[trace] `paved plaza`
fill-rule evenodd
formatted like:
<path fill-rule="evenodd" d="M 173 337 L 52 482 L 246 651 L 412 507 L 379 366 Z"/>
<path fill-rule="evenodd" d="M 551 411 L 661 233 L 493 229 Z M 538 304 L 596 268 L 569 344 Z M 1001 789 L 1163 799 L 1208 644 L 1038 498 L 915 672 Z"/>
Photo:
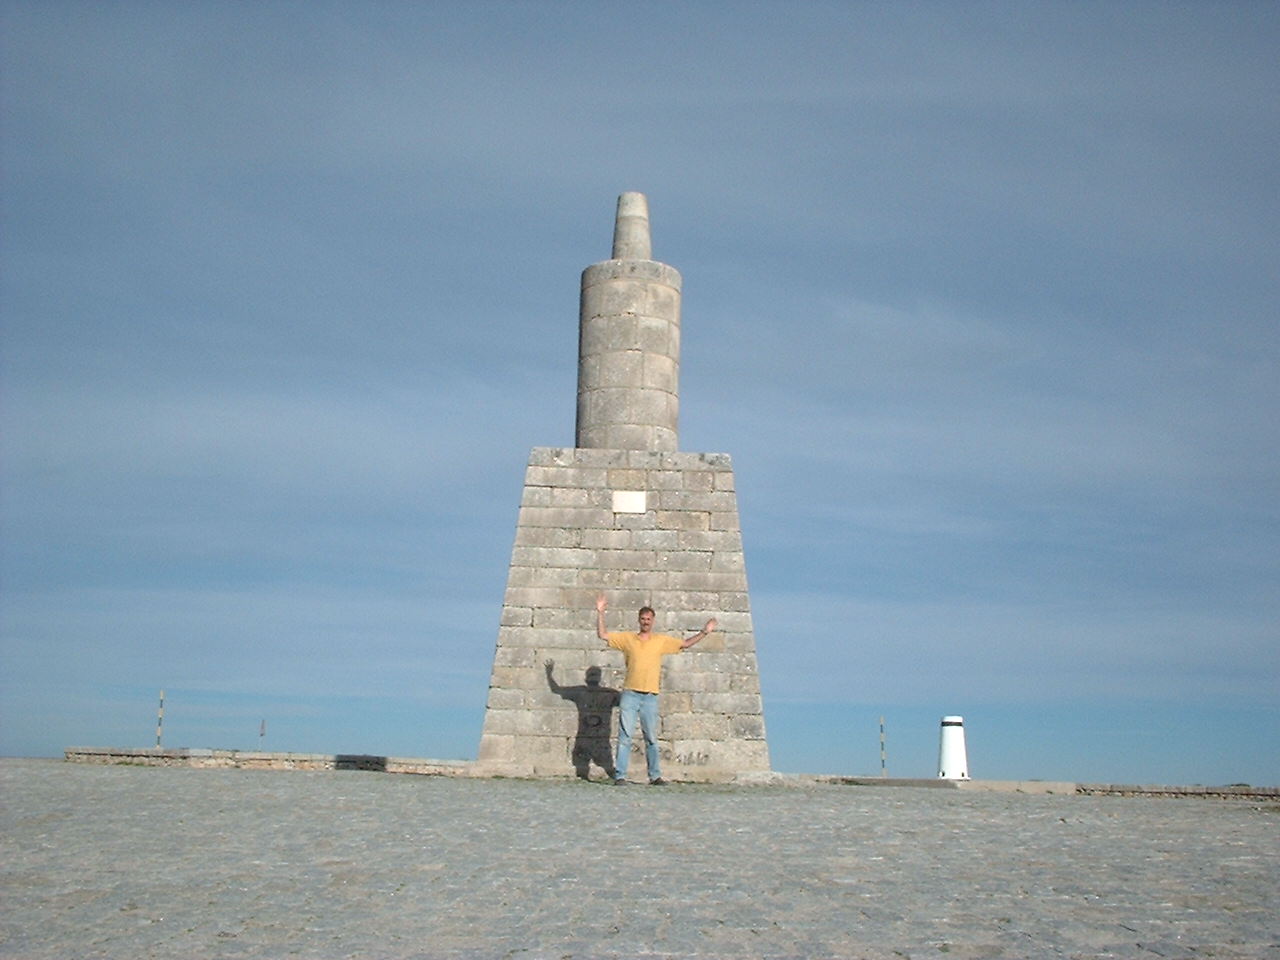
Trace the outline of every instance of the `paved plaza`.
<path fill-rule="evenodd" d="M 613 787 L 581 782 L 460 779 L 362 772 L 289 772 L 80 765 L 51 760 L 0 760 L 0 956 L 7 958 L 541 958 L 1104 957 L 1280 957 L 1280 804 L 1248 801 L 1028 795 L 839 785 Z"/>

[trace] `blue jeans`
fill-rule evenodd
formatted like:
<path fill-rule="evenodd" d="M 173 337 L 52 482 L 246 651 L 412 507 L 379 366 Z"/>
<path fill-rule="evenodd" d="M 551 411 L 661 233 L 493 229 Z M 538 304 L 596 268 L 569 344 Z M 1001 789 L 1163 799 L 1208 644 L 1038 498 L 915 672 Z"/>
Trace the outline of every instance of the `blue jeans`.
<path fill-rule="evenodd" d="M 638 716 L 645 743 L 645 754 L 649 780 L 660 778 L 659 748 L 657 743 L 658 725 L 658 694 L 625 689 L 621 693 L 619 705 L 619 720 L 615 778 L 625 780 L 629 764 L 632 740 Z"/>

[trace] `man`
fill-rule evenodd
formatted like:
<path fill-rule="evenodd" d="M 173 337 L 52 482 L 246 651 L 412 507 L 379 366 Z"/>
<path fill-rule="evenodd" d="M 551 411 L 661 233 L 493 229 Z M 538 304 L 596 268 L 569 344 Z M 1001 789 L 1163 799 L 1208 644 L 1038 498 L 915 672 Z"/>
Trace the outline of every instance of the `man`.
<path fill-rule="evenodd" d="M 665 785 L 666 781 L 661 777 L 659 750 L 657 745 L 658 705 L 662 656 L 680 652 L 699 642 L 716 629 L 716 618 L 709 619 L 701 631 L 684 640 L 651 632 L 656 612 L 649 606 L 642 607 L 638 613 L 639 632 L 608 633 L 604 622 L 608 603 L 603 593 L 596 600 L 598 637 L 609 647 L 621 651 L 625 657 L 626 672 L 619 704 L 619 722 L 614 784 L 625 785 L 630 756 L 632 739 L 638 717 L 645 743 L 645 752 L 648 776 L 651 785 Z"/>

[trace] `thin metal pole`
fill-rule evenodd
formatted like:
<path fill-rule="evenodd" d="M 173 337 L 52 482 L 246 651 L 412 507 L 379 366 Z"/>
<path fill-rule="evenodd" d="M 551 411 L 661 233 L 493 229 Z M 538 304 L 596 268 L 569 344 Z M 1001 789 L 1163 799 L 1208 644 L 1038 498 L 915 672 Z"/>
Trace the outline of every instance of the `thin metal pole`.
<path fill-rule="evenodd" d="M 165 693 L 163 689 L 160 692 L 155 745 L 158 750 L 161 746 L 162 730 L 164 711 L 164 705 Z"/>
<path fill-rule="evenodd" d="M 880 777 L 887 777 L 886 747 L 885 724 L 884 718 L 882 715 L 879 719 L 880 751 L 881 770 Z"/>

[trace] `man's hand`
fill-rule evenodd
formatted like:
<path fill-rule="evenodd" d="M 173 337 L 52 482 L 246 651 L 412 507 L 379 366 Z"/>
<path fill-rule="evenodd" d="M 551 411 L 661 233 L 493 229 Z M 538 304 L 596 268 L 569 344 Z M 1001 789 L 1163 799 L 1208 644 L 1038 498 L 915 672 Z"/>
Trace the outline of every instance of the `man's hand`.
<path fill-rule="evenodd" d="M 549 676 L 552 672 L 554 667 L 554 659 L 547 659 L 544 663 L 545 668 Z"/>
<path fill-rule="evenodd" d="M 598 612 L 602 614 L 606 612 L 607 606 L 607 600 L 605 594 L 602 593 L 598 595 L 596 602 L 596 608 Z"/>
<path fill-rule="evenodd" d="M 688 649 L 710 635 L 717 628 L 717 621 L 714 617 L 707 620 L 701 631 L 685 639 L 681 643 L 683 649 Z"/>

